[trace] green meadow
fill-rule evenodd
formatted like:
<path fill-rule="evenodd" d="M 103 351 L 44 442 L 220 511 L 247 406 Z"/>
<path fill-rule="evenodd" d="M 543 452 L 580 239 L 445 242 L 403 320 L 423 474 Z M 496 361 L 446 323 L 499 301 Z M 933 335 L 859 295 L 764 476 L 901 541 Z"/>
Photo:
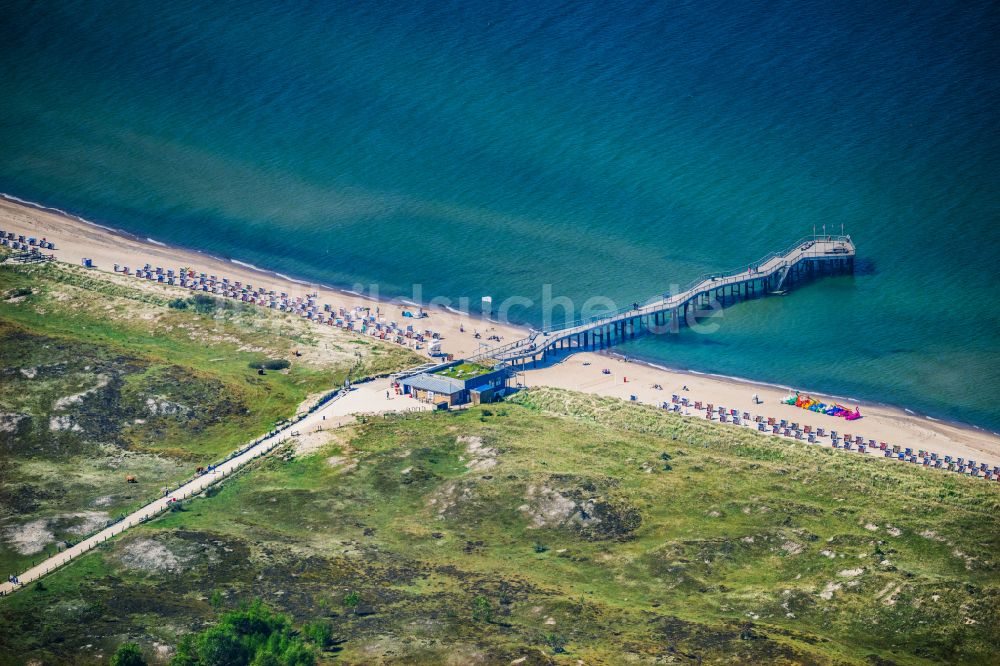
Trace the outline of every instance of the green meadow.
<path fill-rule="evenodd" d="M 0 603 L 0 653 L 51 663 L 101 663 L 122 642 L 137 642 L 151 661 L 166 661 L 184 636 L 212 627 L 223 614 L 259 599 L 308 633 L 322 627 L 327 640 L 310 645 L 319 663 L 441 664 L 446 663 L 589 664 L 654 663 L 878 664 L 993 663 L 1000 625 L 997 577 L 999 491 L 992 484 L 720 427 L 623 402 L 550 389 L 531 389 L 502 405 L 373 419 L 333 432 L 319 449 L 290 445 L 204 496 L 110 543 L 44 580 L 44 590 L 27 589 Z"/>
<path fill-rule="evenodd" d="M 123 278 L 59 264 L 24 266 L 0 265 L 0 570 L 12 574 L 162 493 L 163 488 L 191 476 L 198 466 L 210 464 L 294 414 L 301 403 L 343 383 L 344 379 L 384 373 L 412 364 L 415 358 L 406 350 L 365 340 L 339 331 L 314 331 L 318 327 L 258 309 L 210 299 L 189 308 L 169 307 L 185 292 L 155 285 L 129 283 Z M 288 364 L 287 370 L 259 372 L 253 366 L 277 358 Z"/>

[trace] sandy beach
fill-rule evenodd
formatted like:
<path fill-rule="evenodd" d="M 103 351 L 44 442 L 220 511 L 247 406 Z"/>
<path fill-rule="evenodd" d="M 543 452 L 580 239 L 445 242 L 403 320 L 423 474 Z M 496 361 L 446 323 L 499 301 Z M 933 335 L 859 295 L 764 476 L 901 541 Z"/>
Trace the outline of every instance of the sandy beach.
<path fill-rule="evenodd" d="M 403 318 L 402 311 L 416 311 L 412 305 L 372 299 L 305 281 L 286 279 L 266 270 L 260 270 L 198 252 L 147 241 L 87 223 L 53 211 L 35 208 L 0 197 L 0 229 L 47 239 L 55 243 L 56 249 L 45 254 L 55 254 L 57 260 L 80 266 L 83 257 L 92 259 L 96 270 L 112 272 L 116 263 L 134 270 L 146 264 L 176 269 L 182 266 L 195 271 L 252 284 L 256 287 L 286 292 L 293 296 L 317 294 L 319 302 L 349 309 L 360 306 L 380 307 L 382 319 L 396 321 L 401 324 L 412 324 L 419 329 L 429 329 L 441 334 L 441 350 L 459 357 L 468 356 L 479 350 L 481 343 L 498 344 L 487 340 L 489 335 L 497 335 L 507 342 L 526 336 L 528 331 L 516 327 L 485 321 L 478 317 L 467 317 L 443 308 L 423 310 L 428 315 L 420 319 Z M 480 331 L 481 339 L 473 337 L 476 330 Z M 426 344 L 419 352 L 427 356 Z M 178 287 L 179 294 L 187 291 Z"/>
<path fill-rule="evenodd" d="M 1000 437 L 977 429 L 937 421 L 893 408 L 859 403 L 864 419 L 851 423 L 835 417 L 805 411 L 779 402 L 789 391 L 777 387 L 686 372 L 666 370 L 604 354 L 588 352 L 560 358 L 544 367 L 523 373 L 526 386 L 546 385 L 625 399 L 635 395 L 638 401 L 656 405 L 670 400 L 672 394 L 763 415 L 861 435 L 880 441 L 993 464 L 1000 464 Z M 0 198 L 0 229 L 37 237 L 45 237 L 56 244 L 56 259 L 78 265 L 85 256 L 93 260 L 96 270 L 111 272 L 116 263 L 136 268 L 148 263 L 165 267 L 183 267 L 297 295 L 316 293 L 320 302 L 342 307 L 377 306 L 385 319 L 416 324 L 442 334 L 441 350 L 459 357 L 475 353 L 490 335 L 500 335 L 505 343 L 527 335 L 526 329 L 490 322 L 442 309 L 428 309 L 426 319 L 402 320 L 403 309 L 414 310 L 413 306 L 370 299 L 311 283 L 303 283 L 197 252 L 150 242 L 110 230 L 49 210 L 40 209 Z M 818 399 L 854 406 L 845 400 L 812 393 Z M 756 393 L 763 403 L 755 404 L 751 398 Z M 473 336 L 475 329 L 483 335 L 480 340 Z M 606 367 L 612 374 L 601 373 Z"/>
<path fill-rule="evenodd" d="M 563 358 L 546 367 L 524 372 L 524 383 L 528 386 L 548 386 L 575 390 L 628 400 L 634 395 L 637 401 L 654 405 L 670 402 L 673 394 L 697 401 L 790 421 L 863 436 L 867 439 L 964 458 L 995 465 L 1000 463 L 1000 438 L 990 433 L 909 414 L 895 408 L 856 403 L 814 392 L 808 394 L 825 402 L 835 402 L 850 407 L 859 406 L 863 418 L 852 422 L 833 416 L 808 411 L 780 402 L 789 394 L 788 390 L 773 386 L 688 372 L 666 370 L 623 359 L 612 354 L 585 352 Z M 759 404 L 754 402 L 753 395 L 758 395 Z M 602 374 L 604 369 L 610 370 L 612 374 Z"/>

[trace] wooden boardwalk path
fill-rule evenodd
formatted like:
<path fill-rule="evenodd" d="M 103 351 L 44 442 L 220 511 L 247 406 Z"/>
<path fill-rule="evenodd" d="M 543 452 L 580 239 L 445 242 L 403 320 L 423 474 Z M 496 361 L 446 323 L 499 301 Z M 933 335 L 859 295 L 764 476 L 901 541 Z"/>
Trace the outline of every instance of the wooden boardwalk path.
<path fill-rule="evenodd" d="M 196 476 L 164 496 L 151 501 L 121 519 L 60 552 L 42 559 L 39 563 L 18 575 L 18 585 L 8 581 L 0 582 L 0 596 L 6 596 L 58 569 L 129 529 L 139 526 L 170 510 L 172 503 L 189 499 L 202 493 L 209 487 L 229 477 L 247 464 L 268 454 L 298 436 L 340 426 L 357 414 L 375 414 L 398 411 L 430 410 L 432 406 L 401 400 L 381 400 L 385 388 L 381 382 L 368 381 L 357 384 L 350 389 L 337 391 L 336 396 L 289 422 L 280 429 L 257 439 L 215 466 L 208 472 Z"/>
<path fill-rule="evenodd" d="M 468 359 L 472 361 L 520 365 L 536 362 L 559 350 L 601 349 L 632 338 L 643 331 L 660 332 L 676 332 L 690 315 L 715 300 L 722 305 L 738 300 L 785 292 L 805 280 L 822 275 L 853 272 L 855 247 L 849 235 L 833 236 L 811 236 L 800 240 L 784 252 L 770 254 L 759 261 L 737 270 L 702 276 L 677 293 L 665 294 L 659 299 L 592 318 L 534 332 L 530 336 L 505 345 L 486 350 Z"/>

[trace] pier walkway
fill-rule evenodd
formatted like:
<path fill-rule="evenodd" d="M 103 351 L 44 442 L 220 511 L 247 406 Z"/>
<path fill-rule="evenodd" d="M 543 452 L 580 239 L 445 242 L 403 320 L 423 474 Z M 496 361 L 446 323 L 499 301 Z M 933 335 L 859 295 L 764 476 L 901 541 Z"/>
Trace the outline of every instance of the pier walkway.
<path fill-rule="evenodd" d="M 533 332 L 527 337 L 505 345 L 487 349 L 467 359 L 471 361 L 519 365 L 545 360 L 548 355 L 563 350 L 579 351 L 605 348 L 632 338 L 644 331 L 663 333 L 678 331 L 680 326 L 714 302 L 722 306 L 732 302 L 773 294 L 782 294 L 802 282 L 824 275 L 854 272 L 855 247 L 849 235 L 823 236 L 804 237 L 784 252 L 772 253 L 757 262 L 734 271 L 704 275 L 675 293 L 664 294 L 661 298 L 591 318 Z"/>

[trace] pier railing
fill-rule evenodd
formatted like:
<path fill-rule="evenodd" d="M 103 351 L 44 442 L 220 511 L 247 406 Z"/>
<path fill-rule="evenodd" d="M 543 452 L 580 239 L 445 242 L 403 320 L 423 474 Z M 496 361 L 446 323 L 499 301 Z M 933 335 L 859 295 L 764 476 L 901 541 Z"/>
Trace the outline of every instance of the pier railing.
<path fill-rule="evenodd" d="M 638 308 L 627 307 L 591 317 L 549 326 L 544 329 L 544 333 L 550 334 L 580 327 L 596 325 L 613 320 L 629 312 L 643 312 L 653 306 L 663 307 L 691 292 L 701 291 L 700 286 L 704 283 L 713 287 L 719 287 L 745 279 L 751 269 L 761 269 L 760 276 L 766 276 L 788 265 L 788 260 L 793 254 L 797 255 L 795 262 L 810 256 L 820 256 L 826 254 L 819 251 L 817 243 L 851 243 L 850 235 L 811 235 L 802 238 L 792 244 L 784 252 L 771 252 L 760 259 L 736 269 L 706 273 L 690 281 L 686 286 L 675 293 L 665 293 L 659 300 L 642 302 Z M 780 257 L 783 261 L 771 266 L 767 265 Z M 804 247 L 811 243 L 811 247 Z"/>

